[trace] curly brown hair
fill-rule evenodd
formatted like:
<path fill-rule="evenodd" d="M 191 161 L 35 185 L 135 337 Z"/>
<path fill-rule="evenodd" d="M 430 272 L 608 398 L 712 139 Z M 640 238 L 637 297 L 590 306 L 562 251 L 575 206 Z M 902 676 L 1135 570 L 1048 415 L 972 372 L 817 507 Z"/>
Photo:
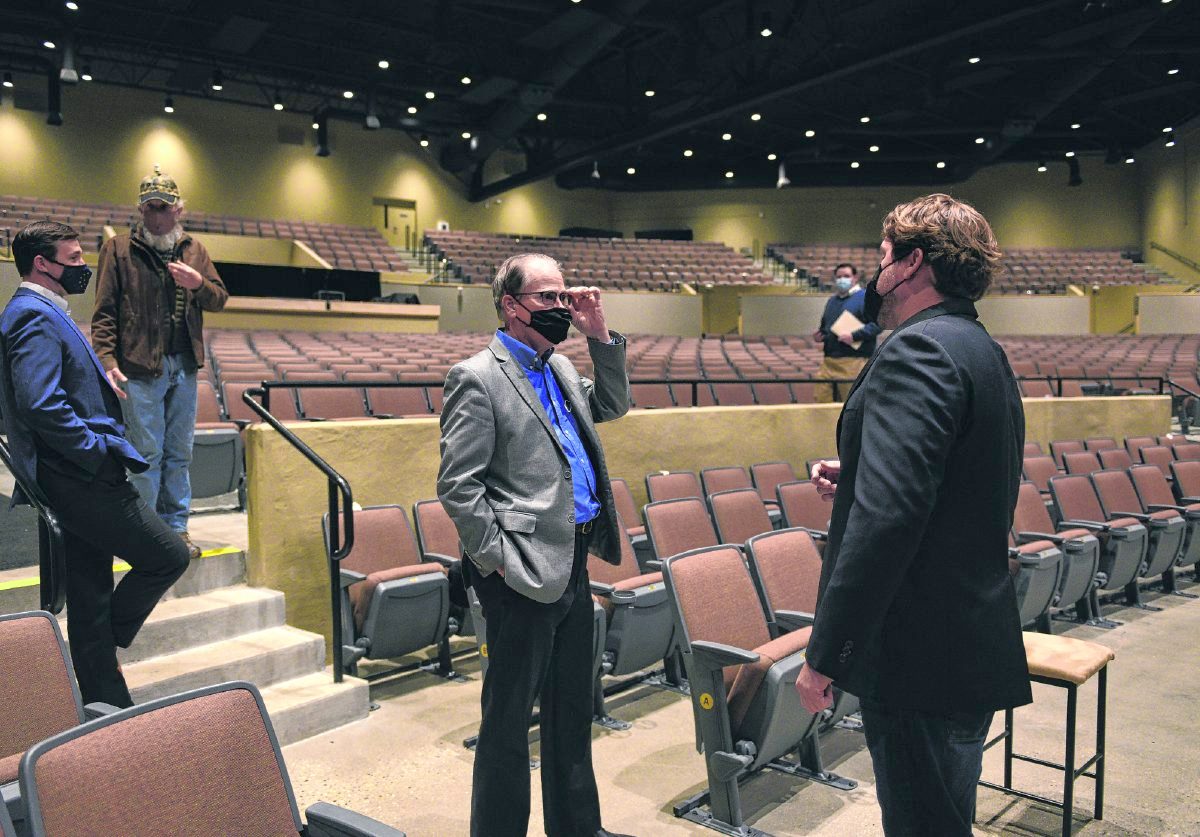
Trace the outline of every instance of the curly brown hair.
<path fill-rule="evenodd" d="M 921 249 L 925 260 L 933 270 L 935 288 L 944 295 L 977 300 L 983 296 L 1000 271 L 1002 253 L 988 222 L 975 208 L 946 194 L 934 193 L 897 206 L 884 218 L 882 234 L 884 238 L 892 242 L 894 252 L 907 253 L 917 248 Z"/>

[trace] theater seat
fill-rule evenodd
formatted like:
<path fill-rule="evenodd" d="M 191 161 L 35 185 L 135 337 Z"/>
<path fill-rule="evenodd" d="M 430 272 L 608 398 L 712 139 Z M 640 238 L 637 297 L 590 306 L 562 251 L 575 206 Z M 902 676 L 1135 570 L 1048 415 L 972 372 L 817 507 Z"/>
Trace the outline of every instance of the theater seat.
<path fill-rule="evenodd" d="M 1150 465 L 1138 465 L 1130 468 L 1129 472 L 1142 507 L 1149 512 L 1165 510 L 1173 510 L 1184 516 L 1186 526 L 1183 547 L 1178 566 L 1191 566 L 1194 574 L 1200 581 L 1200 501 L 1177 504 L 1170 486 L 1157 467 Z"/>
<path fill-rule="evenodd" d="M 275 733 L 257 687 L 247 682 L 231 682 L 182 693 L 123 710 L 57 735 L 34 746 L 21 766 L 21 788 L 30 800 L 30 830 L 32 835 L 148 835 L 152 834 L 303 835 L 313 837 L 404 837 L 402 832 L 357 813 L 321 801 L 308 807 L 302 822 Z M 113 784 L 119 774 L 121 789 Z"/>
<path fill-rule="evenodd" d="M 448 572 L 440 563 L 422 561 L 415 538 L 403 508 L 395 504 L 356 509 L 354 513 L 354 542 L 350 553 L 340 561 L 343 637 L 351 643 L 344 648 L 343 662 L 348 673 L 355 675 L 359 659 L 394 659 L 431 646 L 438 646 L 440 674 L 450 676 L 448 637 L 459 626 L 450 619 Z M 323 518 L 323 527 L 328 539 L 329 523 L 327 513 Z"/>
<path fill-rule="evenodd" d="M 772 531 L 773 526 L 766 509 L 756 490 L 748 487 L 716 492 L 708 496 L 708 503 L 717 529 L 718 542 L 740 544 L 759 534 Z"/>
<path fill-rule="evenodd" d="M 1149 511 L 1143 507 L 1128 471 L 1121 470 L 1095 472 L 1091 477 L 1106 518 L 1127 517 L 1137 519 L 1147 530 L 1147 551 L 1143 566 L 1139 574 L 1143 578 L 1162 577 L 1163 590 L 1174 590 L 1173 569 L 1181 555 L 1187 528 L 1183 516 L 1172 507 Z"/>
<path fill-rule="evenodd" d="M 623 478 L 615 477 L 610 481 L 615 507 L 629 537 L 639 561 L 639 565 L 646 569 L 647 563 L 652 557 L 646 528 L 627 483 Z"/>
<path fill-rule="evenodd" d="M 1051 633 L 1049 621 L 1049 609 L 1054 603 L 1063 570 L 1063 553 L 1051 540 L 1037 540 L 1017 545 L 1014 537 L 1010 534 L 1009 562 L 1022 626 L 1035 625 L 1042 633 Z"/>
<path fill-rule="evenodd" d="M 1174 493 L 1178 502 L 1182 504 L 1200 503 L 1200 461 L 1177 461 L 1170 464 Z"/>
<path fill-rule="evenodd" d="M 1062 553 L 1062 570 L 1052 608 L 1062 611 L 1073 606 L 1075 621 L 1086 623 L 1093 619 L 1091 595 L 1099 581 L 1100 541 L 1087 530 L 1079 528 L 1061 528 L 1056 531 L 1041 494 L 1032 482 L 1027 481 L 1020 483 L 1017 504 L 1014 512 L 1013 531 L 1017 545 L 1050 540 Z"/>
<path fill-rule="evenodd" d="M 809 481 L 791 481 L 782 483 L 776 486 L 777 497 L 783 516 L 783 525 L 787 528 L 803 527 L 814 538 L 819 552 L 823 555 L 828 536 L 832 504 L 822 499 L 814 485 Z"/>
<path fill-rule="evenodd" d="M 703 501 L 698 498 L 689 497 L 648 503 L 644 510 L 652 553 L 655 561 L 660 562 L 668 556 L 707 546 L 714 546 L 719 542 L 709 514 Z M 657 569 L 653 563 L 648 569 Z"/>
<path fill-rule="evenodd" d="M 846 788 L 856 785 L 821 769 L 818 748 L 812 746 L 820 719 L 803 708 L 793 683 L 804 664 L 804 655 L 811 629 L 804 628 L 772 638 L 752 580 L 738 547 L 723 544 L 670 556 L 664 562 L 664 576 L 668 586 L 691 690 L 699 750 L 705 755 L 710 811 L 702 811 L 698 803 L 676 807 L 676 814 L 732 835 L 745 833 L 738 780 L 769 766 L 815 781 Z M 786 754 L 803 750 L 800 763 L 782 759 Z"/>
<path fill-rule="evenodd" d="M 1135 606 L 1141 603 L 1136 580 L 1147 552 L 1147 532 L 1145 527 L 1133 517 L 1122 517 L 1107 521 L 1090 478 L 1082 475 L 1063 475 L 1050 479 L 1051 493 L 1063 527 L 1082 528 L 1094 533 L 1101 544 L 1101 572 L 1103 576 L 1098 588 L 1105 590 L 1124 590 L 1127 603 Z M 1093 591 L 1092 608 L 1097 619 L 1101 615 L 1098 591 Z"/>
<path fill-rule="evenodd" d="M 1100 470 L 1101 466 L 1097 453 L 1090 451 L 1074 451 L 1063 453 L 1063 462 L 1066 473 L 1071 474 L 1088 474 Z"/>

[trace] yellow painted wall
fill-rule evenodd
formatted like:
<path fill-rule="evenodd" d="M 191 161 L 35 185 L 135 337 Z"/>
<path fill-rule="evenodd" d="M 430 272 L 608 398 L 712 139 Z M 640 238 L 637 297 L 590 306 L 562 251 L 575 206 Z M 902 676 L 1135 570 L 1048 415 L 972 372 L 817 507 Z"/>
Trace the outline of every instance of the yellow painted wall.
<path fill-rule="evenodd" d="M 1032 164 L 1001 165 L 983 170 L 964 183 L 943 187 L 803 188 L 795 185 L 786 189 L 684 191 L 647 194 L 615 194 L 610 197 L 612 224 L 629 235 L 640 228 L 691 227 L 698 239 L 719 240 L 738 249 L 776 242 L 878 242 L 882 218 L 898 203 L 932 191 L 945 191 L 975 205 L 990 221 L 1003 247 L 1107 247 L 1133 245 L 1141 238 L 1137 173 L 1131 166 L 1107 166 L 1098 160 L 1082 160 L 1083 187 L 1066 187 L 1067 167 L 1055 164 L 1046 174 L 1038 174 Z"/>
<path fill-rule="evenodd" d="M 786 460 L 802 473 L 806 460 L 834 453 L 838 405 L 794 405 L 774 407 L 730 407 L 637 411 L 599 428 L 611 474 L 626 478 L 638 504 L 645 504 L 644 474 L 657 469 L 697 470 L 703 467 Z M 259 426 L 247 429 L 249 554 L 247 572 L 250 584 L 281 590 L 286 594 L 288 624 L 330 635 L 327 561 L 322 547 L 320 518 L 327 508 L 327 486 L 321 474 L 272 429 Z M 423 419 L 292 424 L 296 434 L 349 480 L 356 501 L 363 505 L 398 503 L 410 510 L 415 500 L 435 497 L 439 431 L 436 418 Z M 1168 432 L 1170 398 L 1152 397 L 1025 400 L 1028 439 L 1047 445 L 1050 440 L 1095 435 L 1154 435 Z"/>
<path fill-rule="evenodd" d="M 370 132 L 348 122 L 330 122 L 331 157 L 315 158 L 310 116 L 178 97 L 174 115 L 163 114 L 161 95 L 84 83 L 63 90 L 65 125 L 46 126 L 44 113 L 0 107 L 0 193 L 92 202 L 135 202 L 138 182 L 158 161 L 177 181 L 191 209 L 234 215 L 373 225 L 372 197 L 406 198 L 417 201 L 418 225 L 424 230 L 445 219 L 452 227 L 546 235 L 570 225 L 591 225 L 607 217 L 606 196 L 593 190 L 563 192 L 546 179 L 484 204 L 469 204 L 462 185 L 439 169 L 430 150 L 423 150 L 405 134 L 391 130 Z M 305 146 L 280 144 L 276 135 L 279 124 L 305 130 Z"/>
<path fill-rule="evenodd" d="M 1160 137 L 1138 152 L 1138 167 L 1142 169 L 1142 202 L 1144 219 L 1142 245 L 1147 261 L 1190 283 L 1200 282 L 1200 272 L 1161 252 L 1152 249 L 1151 242 L 1156 242 L 1196 262 L 1200 262 L 1200 156 L 1197 152 L 1197 145 L 1200 141 L 1200 120 L 1194 120 L 1189 124 L 1176 127 L 1177 145 L 1173 148 L 1164 147 L 1165 138 Z"/>

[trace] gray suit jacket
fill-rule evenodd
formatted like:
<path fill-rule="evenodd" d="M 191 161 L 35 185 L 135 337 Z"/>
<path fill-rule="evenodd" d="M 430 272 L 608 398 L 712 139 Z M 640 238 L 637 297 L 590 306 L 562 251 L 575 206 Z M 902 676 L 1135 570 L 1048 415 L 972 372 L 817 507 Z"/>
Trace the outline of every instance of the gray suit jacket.
<path fill-rule="evenodd" d="M 441 423 L 441 461 L 437 488 L 440 501 L 456 525 L 465 553 L 485 576 L 502 567 L 508 587 L 538 602 L 555 602 L 566 589 L 573 562 L 575 527 L 573 485 L 568 461 L 535 390 L 523 370 L 497 337 L 487 349 L 453 367 L 447 376 Z M 572 411 L 596 473 L 598 498 L 602 506 L 592 538 L 592 552 L 611 563 L 619 563 L 618 520 L 603 452 L 594 424 L 623 416 L 631 405 L 623 337 L 616 345 L 587 341 L 596 372 L 596 382 L 583 378 L 565 356 L 552 354 L 550 367 Z"/>

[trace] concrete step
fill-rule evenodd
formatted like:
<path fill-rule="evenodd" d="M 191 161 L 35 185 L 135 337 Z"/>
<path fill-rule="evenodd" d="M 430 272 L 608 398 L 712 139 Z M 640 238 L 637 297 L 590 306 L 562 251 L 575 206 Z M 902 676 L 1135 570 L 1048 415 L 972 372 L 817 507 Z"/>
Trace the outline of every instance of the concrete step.
<path fill-rule="evenodd" d="M 245 634 L 283 625 L 285 621 L 285 600 L 282 592 L 261 588 L 234 586 L 189 596 L 160 601 L 129 649 L 118 649 L 118 657 L 123 665 L 179 652 L 192 647 L 213 643 Z"/>
<path fill-rule="evenodd" d="M 321 671 L 288 680 L 262 690 L 263 698 L 281 746 L 286 745 L 367 717 L 370 698 L 367 680 L 346 676 L 341 684 L 334 684 L 331 666 Z"/>
<path fill-rule="evenodd" d="M 262 689 L 289 679 L 321 671 L 326 663 L 323 636 L 283 625 L 125 665 L 123 672 L 135 702 L 141 702 L 207 685 L 233 680 L 247 680 Z"/>
<path fill-rule="evenodd" d="M 164 600 L 197 595 L 212 590 L 245 583 L 245 554 L 235 547 L 216 547 L 206 549 L 200 558 L 192 561 L 184 574 L 164 596 Z M 39 567 L 34 566 L 0 572 L 0 615 L 38 609 L 40 605 Z M 122 562 L 114 561 L 115 579 L 123 578 L 128 566 Z"/>

